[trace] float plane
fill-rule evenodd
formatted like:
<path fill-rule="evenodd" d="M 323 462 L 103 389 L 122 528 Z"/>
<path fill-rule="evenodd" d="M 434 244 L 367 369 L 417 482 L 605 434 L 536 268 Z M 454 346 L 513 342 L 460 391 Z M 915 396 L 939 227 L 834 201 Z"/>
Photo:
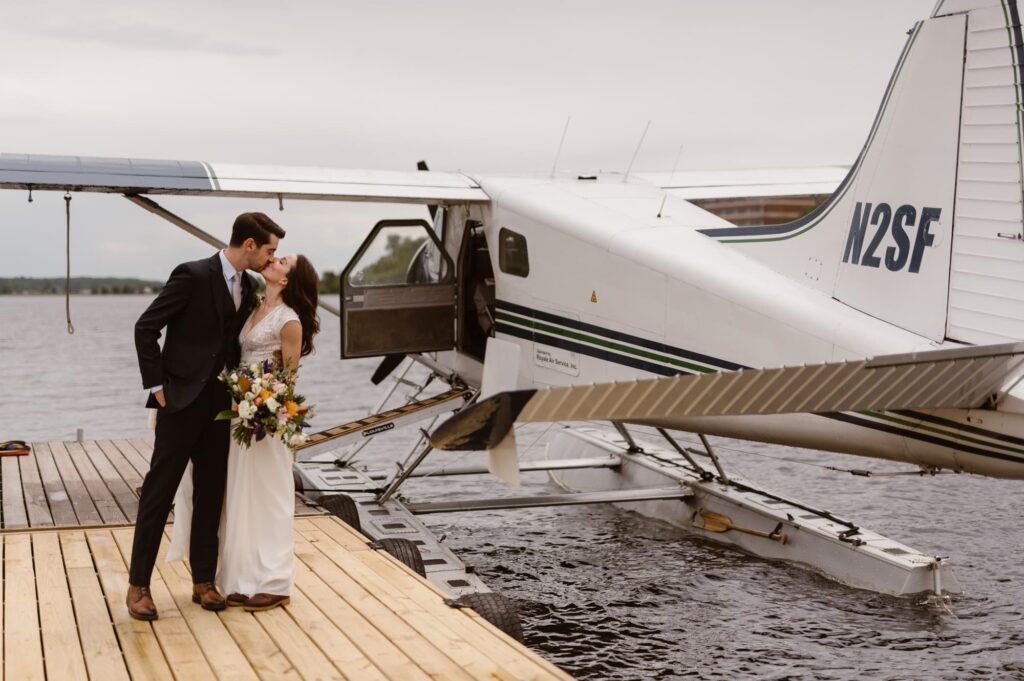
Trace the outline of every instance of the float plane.
<path fill-rule="evenodd" d="M 385 220 L 375 225 L 341 276 L 342 358 L 384 356 L 378 381 L 410 357 L 450 384 L 450 391 L 313 435 L 295 467 L 299 486 L 317 493 L 348 491 L 366 525 L 366 506 L 397 503 L 394 493 L 432 448 L 490 450 L 490 465 L 447 473 L 493 472 L 514 483 L 521 471 L 546 470 L 567 494 L 500 500 L 435 501 L 391 506 L 395 514 L 601 501 L 622 504 L 755 554 L 806 565 L 844 583 L 894 594 L 959 591 L 949 565 L 820 509 L 764 491 L 729 474 L 705 436 L 738 438 L 905 462 L 926 473 L 943 471 L 1024 479 L 1024 183 L 1024 44 L 1017 0 L 940 0 L 929 18 L 912 26 L 861 152 L 842 178 L 833 170 L 511 177 L 428 171 L 390 172 L 14 154 L 0 154 L 0 188 L 117 193 L 216 245 L 217 240 L 155 203 L 160 194 L 423 204 L 430 208 L 432 220 Z M 454 410 L 411 463 L 385 483 L 345 466 L 353 441 L 381 435 L 399 425 Z M 824 186 L 832 195 L 794 223 L 738 227 L 696 205 L 695 198 L 819 194 Z M 531 422 L 578 423 L 558 432 L 547 448 L 559 458 L 519 463 L 514 424 Z M 678 443 L 669 430 L 697 433 L 706 447 L 700 453 Z M 637 439 L 635 426 L 649 426 L 662 437 L 657 445 Z M 616 432 L 577 425 L 595 421 L 612 422 Z"/>

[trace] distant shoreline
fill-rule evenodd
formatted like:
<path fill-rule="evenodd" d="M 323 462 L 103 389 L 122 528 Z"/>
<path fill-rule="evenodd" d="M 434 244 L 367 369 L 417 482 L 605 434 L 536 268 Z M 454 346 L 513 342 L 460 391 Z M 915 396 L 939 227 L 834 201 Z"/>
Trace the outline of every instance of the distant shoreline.
<path fill-rule="evenodd" d="M 105 293 L 92 291 L 71 291 L 70 295 L 74 296 L 89 297 L 118 296 L 133 296 L 154 295 L 159 291 L 139 291 L 117 292 L 109 292 Z M 0 292 L 0 297 L 7 298 L 34 297 L 62 297 L 65 295 L 64 291 L 50 292 L 52 291 L 27 291 L 23 292 Z"/>
<path fill-rule="evenodd" d="M 163 286 L 163 282 L 144 280 L 136 278 L 96 277 L 71 277 L 67 283 L 63 277 L 15 277 L 11 278 L 0 278 L 0 295 L 64 295 L 68 283 L 72 295 L 120 295 L 151 294 L 159 292 Z"/>

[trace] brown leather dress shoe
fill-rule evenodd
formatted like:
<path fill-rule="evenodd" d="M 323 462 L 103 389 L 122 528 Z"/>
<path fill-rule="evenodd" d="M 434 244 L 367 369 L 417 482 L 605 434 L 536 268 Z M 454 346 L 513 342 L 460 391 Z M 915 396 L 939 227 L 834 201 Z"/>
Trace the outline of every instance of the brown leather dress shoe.
<path fill-rule="evenodd" d="M 260 593 L 254 595 L 244 602 L 243 606 L 245 611 L 262 611 L 289 604 L 291 600 L 289 596 Z"/>
<path fill-rule="evenodd" d="M 193 594 L 192 599 L 194 603 L 200 604 L 203 609 L 210 611 L 219 611 L 223 610 L 227 607 L 227 603 L 224 598 L 216 589 L 214 583 L 210 582 L 193 584 Z"/>
<path fill-rule="evenodd" d="M 147 621 L 157 620 L 158 615 L 150 590 L 149 586 L 136 586 L 129 584 L 126 599 L 126 606 L 131 617 L 138 620 Z"/>
<path fill-rule="evenodd" d="M 227 605 L 232 607 L 239 606 L 243 606 L 250 596 L 244 594 L 236 593 L 232 593 L 226 597 Z"/>

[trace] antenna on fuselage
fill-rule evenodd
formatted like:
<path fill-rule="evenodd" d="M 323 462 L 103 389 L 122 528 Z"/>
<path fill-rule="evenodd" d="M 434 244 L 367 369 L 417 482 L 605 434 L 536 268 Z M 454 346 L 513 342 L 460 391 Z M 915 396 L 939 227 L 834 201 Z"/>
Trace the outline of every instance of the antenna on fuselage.
<path fill-rule="evenodd" d="M 660 219 L 668 196 L 668 189 L 673 185 L 674 177 L 683 148 L 684 146 L 680 145 L 668 183 L 668 188 L 665 188 L 665 193 L 656 217 Z"/>
<path fill-rule="evenodd" d="M 556 154 L 551 173 L 551 177 L 554 178 L 556 173 L 557 166 L 567 133 L 571 120 L 571 115 L 567 119 Z"/>
<path fill-rule="evenodd" d="M 651 123 L 650 119 L 646 125 L 629 165 L 623 178 L 623 182 L 626 182 L 642 145 Z"/>

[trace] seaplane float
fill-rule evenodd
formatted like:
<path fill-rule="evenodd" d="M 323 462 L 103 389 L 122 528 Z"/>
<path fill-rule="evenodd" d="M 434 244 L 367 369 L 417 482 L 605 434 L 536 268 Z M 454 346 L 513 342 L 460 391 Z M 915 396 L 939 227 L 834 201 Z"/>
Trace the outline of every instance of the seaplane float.
<path fill-rule="evenodd" d="M 423 204 L 432 219 L 382 221 L 373 227 L 341 276 L 339 307 L 342 358 L 384 356 L 374 382 L 395 374 L 394 387 L 410 385 L 404 371 L 417 362 L 448 389 L 432 395 L 421 385 L 367 418 L 318 432 L 297 452 L 296 488 L 391 547 L 452 595 L 488 591 L 417 519 L 429 512 L 607 502 L 657 518 L 751 554 L 802 565 L 850 586 L 896 595 L 929 594 L 940 602 L 961 589 L 947 560 L 920 552 L 831 513 L 732 476 L 707 436 L 721 436 L 904 462 L 923 475 L 941 472 L 1024 479 L 1024 187 L 1022 183 L 1024 46 L 1016 0 L 940 0 L 929 18 L 912 26 L 863 148 L 843 177 L 828 169 L 504 177 L 430 171 L 391 172 L 22 154 L 0 154 L 0 187 L 12 190 L 116 193 L 217 247 L 220 241 L 156 203 L 155 195 L 185 195 Z M 492 473 L 514 485 L 521 475 L 545 471 L 563 492 L 544 496 L 408 501 L 397 494 L 436 450 L 487 450 L 487 464 L 432 468 L 429 476 Z M 829 198 L 795 222 L 763 226 L 735 226 L 693 203 L 702 198 L 829 194 Z M 428 430 L 395 473 L 375 473 L 354 465 L 368 441 L 453 411 L 455 416 Z M 515 424 L 565 423 L 549 441 L 547 459 L 519 461 Z M 703 448 L 681 445 L 677 431 L 698 434 Z"/>

